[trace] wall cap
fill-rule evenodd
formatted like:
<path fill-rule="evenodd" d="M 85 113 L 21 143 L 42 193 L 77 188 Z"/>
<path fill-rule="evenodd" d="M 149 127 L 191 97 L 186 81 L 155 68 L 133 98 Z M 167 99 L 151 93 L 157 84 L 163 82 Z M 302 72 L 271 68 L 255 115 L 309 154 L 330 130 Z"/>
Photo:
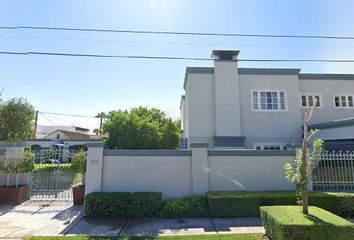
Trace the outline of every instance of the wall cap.
<path fill-rule="evenodd" d="M 85 145 L 89 148 L 103 148 L 104 146 L 103 142 L 94 142 L 92 143 L 88 143 Z"/>
<path fill-rule="evenodd" d="M 148 149 L 134 150 L 114 150 L 106 149 L 108 150 L 104 150 L 104 156 L 191 156 L 192 154 L 191 150 L 152 150 Z"/>
<path fill-rule="evenodd" d="M 210 150 L 209 148 L 208 152 L 208 156 L 295 156 L 296 152 L 295 149 L 289 150 L 265 150 L 245 149 L 225 150 Z"/>
<path fill-rule="evenodd" d="M 208 148 L 209 147 L 209 143 L 190 143 L 190 148 Z"/>
<path fill-rule="evenodd" d="M 0 148 L 6 148 L 11 147 L 9 148 L 14 147 L 26 147 L 26 144 L 22 142 L 18 143 L 0 143 Z"/>

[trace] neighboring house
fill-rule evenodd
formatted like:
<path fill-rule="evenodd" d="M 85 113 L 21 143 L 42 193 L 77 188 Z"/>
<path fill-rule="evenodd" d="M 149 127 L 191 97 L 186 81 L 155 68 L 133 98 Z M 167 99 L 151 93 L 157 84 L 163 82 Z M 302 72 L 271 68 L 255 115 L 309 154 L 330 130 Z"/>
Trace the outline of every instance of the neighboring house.
<path fill-rule="evenodd" d="M 84 133 L 77 132 L 65 130 L 58 129 L 44 137 L 44 139 L 90 139 L 91 135 Z"/>
<path fill-rule="evenodd" d="M 94 142 L 99 143 L 103 141 L 96 135 L 92 135 L 88 134 L 89 129 L 77 127 L 72 127 L 73 131 L 58 129 L 52 132 L 45 136 L 41 139 L 31 139 L 26 141 L 26 145 L 32 149 L 40 159 L 41 153 L 42 153 L 49 149 L 55 149 L 58 153 L 56 158 L 65 162 L 70 161 L 72 153 L 81 150 L 79 149 L 87 150 L 86 144 Z"/>
<path fill-rule="evenodd" d="M 183 131 L 183 138 L 182 147 L 186 148 L 192 143 L 208 143 L 210 148 L 241 148 L 278 150 L 298 146 L 302 137 L 302 121 L 304 113 L 317 99 L 319 105 L 311 121 L 311 128 L 321 129 L 317 135 L 326 141 L 326 147 L 331 150 L 354 150 L 354 74 L 302 74 L 299 69 L 238 68 L 237 57 L 240 51 L 213 51 L 214 67 L 187 67 L 184 82 L 185 95 L 181 99 L 181 124 Z"/>

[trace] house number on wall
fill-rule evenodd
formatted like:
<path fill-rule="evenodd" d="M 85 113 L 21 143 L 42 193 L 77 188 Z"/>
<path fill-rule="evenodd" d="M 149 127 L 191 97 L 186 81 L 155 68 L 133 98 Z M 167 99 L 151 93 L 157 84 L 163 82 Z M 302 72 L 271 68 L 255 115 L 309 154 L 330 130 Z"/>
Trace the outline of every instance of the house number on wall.
<path fill-rule="evenodd" d="M 99 160 L 95 159 L 91 159 L 90 162 L 92 164 L 98 164 L 99 162 Z"/>

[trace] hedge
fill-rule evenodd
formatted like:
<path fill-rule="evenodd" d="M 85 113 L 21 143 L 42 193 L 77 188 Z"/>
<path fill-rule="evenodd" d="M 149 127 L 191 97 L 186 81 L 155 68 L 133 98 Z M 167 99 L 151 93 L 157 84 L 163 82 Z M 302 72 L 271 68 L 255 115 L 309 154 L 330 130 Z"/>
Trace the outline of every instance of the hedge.
<path fill-rule="evenodd" d="M 160 216 L 166 218 L 198 218 L 209 217 L 209 210 L 206 197 L 202 196 L 195 196 L 191 197 L 188 197 L 176 199 L 171 199 L 167 200 L 164 202 L 160 211 Z"/>
<path fill-rule="evenodd" d="M 84 207 L 86 216 L 93 218 L 133 218 L 154 217 L 158 217 L 159 210 L 161 206 L 162 198 L 162 194 L 154 192 L 130 193 L 112 192 L 114 193 L 102 192 L 96 192 L 88 194 L 85 198 L 85 205 Z"/>
<path fill-rule="evenodd" d="M 354 239 L 354 225 L 348 221 L 327 211 L 317 207 L 309 206 L 309 215 L 305 215 L 301 213 L 298 206 L 267 206 L 259 208 L 263 224 L 267 235 L 270 239 L 277 240 L 322 240 L 334 239 L 339 240 L 345 240 Z"/>
<path fill-rule="evenodd" d="M 294 192 L 208 192 L 207 196 L 211 217 L 255 217 L 260 215 L 259 207 L 263 206 L 284 205 L 296 205 L 296 196 Z M 335 193 L 313 192 L 309 194 L 309 204 L 315 206 L 319 207 L 341 216 L 354 215 L 354 193 Z"/>

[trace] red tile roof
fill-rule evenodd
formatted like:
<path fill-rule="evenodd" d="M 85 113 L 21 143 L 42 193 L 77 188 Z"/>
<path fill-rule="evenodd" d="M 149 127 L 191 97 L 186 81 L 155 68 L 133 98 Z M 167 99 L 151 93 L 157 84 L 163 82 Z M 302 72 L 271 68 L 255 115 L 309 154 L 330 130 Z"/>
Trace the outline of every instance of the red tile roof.
<path fill-rule="evenodd" d="M 90 137 L 90 135 L 88 134 L 79 133 L 71 131 L 58 129 L 57 131 L 61 131 L 63 133 L 67 136 L 73 139 L 89 139 Z"/>

